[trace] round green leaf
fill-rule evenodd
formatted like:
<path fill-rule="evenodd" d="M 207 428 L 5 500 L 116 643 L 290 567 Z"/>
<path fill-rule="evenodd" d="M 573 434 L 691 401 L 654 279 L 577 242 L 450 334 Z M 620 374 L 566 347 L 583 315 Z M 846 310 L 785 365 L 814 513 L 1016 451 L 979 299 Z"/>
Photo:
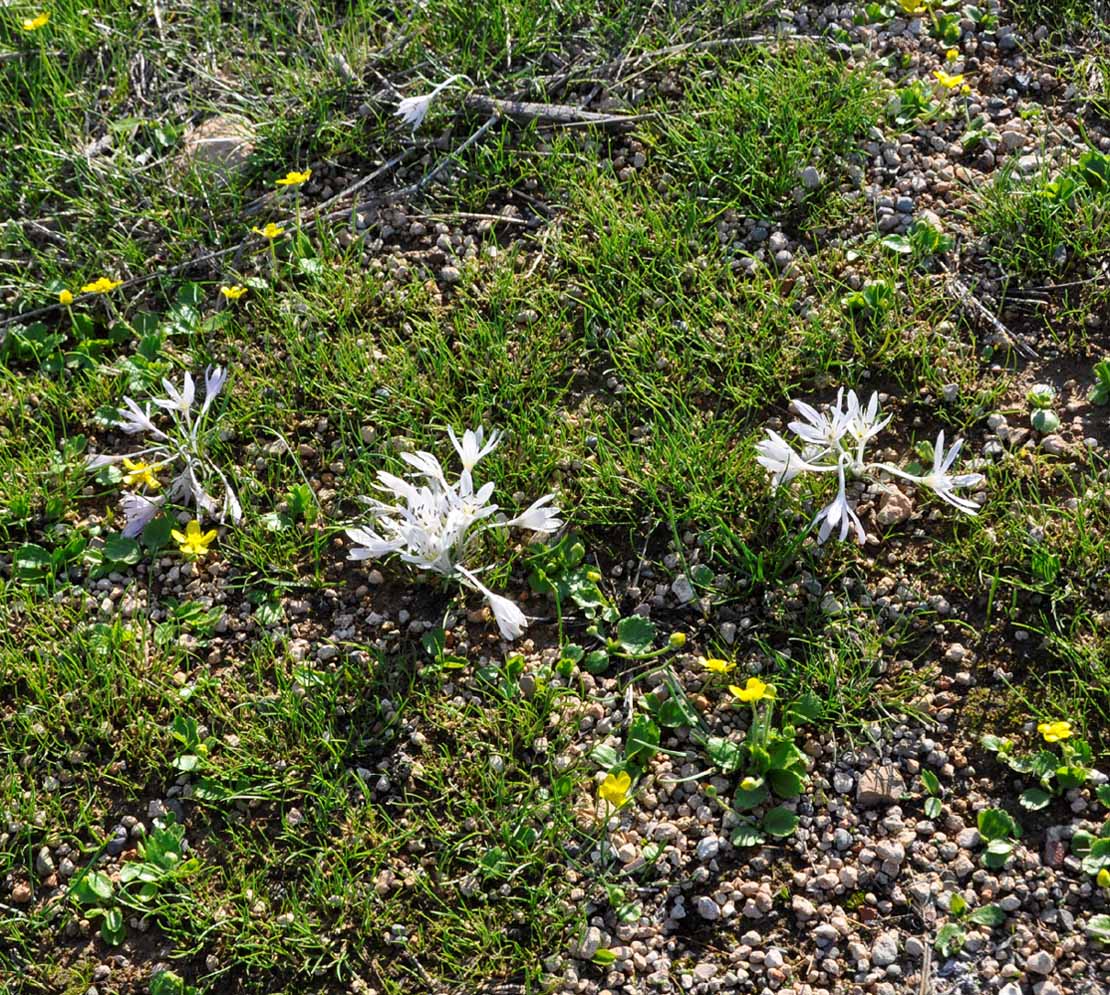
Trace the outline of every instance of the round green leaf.
<path fill-rule="evenodd" d="M 791 810 L 783 806 L 778 806 L 769 810 L 762 819 L 762 827 L 764 831 L 773 836 L 784 837 L 791 835 L 796 830 L 798 823 L 798 816 Z"/>

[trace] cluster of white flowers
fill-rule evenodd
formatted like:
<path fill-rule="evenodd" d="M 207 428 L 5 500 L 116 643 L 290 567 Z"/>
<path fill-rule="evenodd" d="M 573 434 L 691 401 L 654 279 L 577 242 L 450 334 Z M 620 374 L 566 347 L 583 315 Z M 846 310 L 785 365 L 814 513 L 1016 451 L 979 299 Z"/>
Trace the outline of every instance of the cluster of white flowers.
<path fill-rule="evenodd" d="M 124 490 L 120 498 L 126 521 L 122 534 L 129 537 L 138 536 L 165 504 L 192 502 L 198 510 L 221 522 L 238 522 L 242 514 L 240 503 L 225 475 L 205 454 L 215 432 L 216 420 L 211 417 L 213 404 L 227 381 L 226 369 L 209 367 L 205 373 L 204 396 L 198 407 L 196 384 L 189 371 L 185 373 L 180 391 L 168 380 L 161 381 L 167 397 L 150 399 L 152 404 L 170 416 L 161 428 L 154 421 L 150 410 L 125 395 L 117 426 L 128 435 L 147 434 L 151 440 L 149 445 L 129 453 L 90 456 L 86 465 L 91 469 L 123 463 L 123 485 L 142 489 Z M 175 475 L 164 490 L 157 474 L 164 470 Z M 217 480 L 222 494 L 219 501 L 208 492 L 213 480 Z"/>
<path fill-rule="evenodd" d="M 449 483 L 438 459 L 427 451 L 402 454 L 402 459 L 414 468 L 417 484 L 383 471 L 378 473 L 378 488 L 396 499 L 392 504 L 373 498 L 362 498 L 370 506 L 371 527 L 349 528 L 347 534 L 358 545 L 348 554 L 351 560 L 377 559 L 396 554 L 404 563 L 454 579 L 482 595 L 490 605 L 503 639 L 517 639 L 528 625 L 521 609 L 509 599 L 491 592 L 475 575 L 480 572 L 462 565 L 475 537 L 487 529 L 514 527 L 541 533 L 552 533 L 562 527 L 558 509 L 551 504 L 554 494 L 544 495 L 517 517 L 507 521 L 491 521 L 499 506 L 490 503 L 495 485 L 488 482 L 475 490 L 472 473 L 476 464 L 496 447 L 500 435 L 494 430 L 487 439 L 481 426 L 477 431 L 466 430 L 461 442 L 449 427 L 448 434 L 464 468 L 456 480 Z"/>
<path fill-rule="evenodd" d="M 865 532 L 855 509 L 846 497 L 846 477 L 868 477 L 881 482 L 884 473 L 930 489 L 940 498 L 963 512 L 974 515 L 980 506 L 954 491 L 979 485 L 985 477 L 978 473 L 952 475 L 950 471 L 962 446 L 962 440 L 955 442 L 946 454 L 944 431 L 939 433 L 933 449 L 933 471 L 922 475 L 911 474 L 892 464 L 867 462 L 865 447 L 890 421 L 890 417 L 879 420 L 879 395 L 874 392 L 865 408 L 854 392 L 841 389 L 832 408 L 825 414 L 803 401 L 792 401 L 792 407 L 801 419 L 789 422 L 788 429 L 802 442 L 800 455 L 782 435 L 768 429 L 767 438 L 759 443 L 757 461 L 771 473 L 773 489 L 804 473 L 837 473 L 838 491 L 836 497 L 817 514 L 813 524 L 820 522 L 818 537 L 822 543 L 836 530 L 841 541 L 853 532 L 861 545 L 865 540 Z"/>

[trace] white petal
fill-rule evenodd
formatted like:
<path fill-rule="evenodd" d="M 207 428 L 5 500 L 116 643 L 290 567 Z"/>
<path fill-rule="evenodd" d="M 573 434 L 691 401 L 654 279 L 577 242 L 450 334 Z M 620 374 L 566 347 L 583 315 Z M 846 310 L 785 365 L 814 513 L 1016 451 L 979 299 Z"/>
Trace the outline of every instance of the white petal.
<path fill-rule="evenodd" d="M 527 618 L 518 606 L 508 598 L 496 594 L 482 584 L 471 572 L 461 567 L 456 567 L 457 572 L 475 589 L 485 597 L 493 612 L 502 638 L 512 641 L 518 638 L 527 627 Z"/>
<path fill-rule="evenodd" d="M 506 523 L 507 526 L 521 528 L 531 531 L 549 533 L 557 531 L 564 524 L 559 518 L 560 512 L 558 508 L 548 505 L 555 497 L 555 493 L 550 493 L 533 502 L 523 513 Z"/>

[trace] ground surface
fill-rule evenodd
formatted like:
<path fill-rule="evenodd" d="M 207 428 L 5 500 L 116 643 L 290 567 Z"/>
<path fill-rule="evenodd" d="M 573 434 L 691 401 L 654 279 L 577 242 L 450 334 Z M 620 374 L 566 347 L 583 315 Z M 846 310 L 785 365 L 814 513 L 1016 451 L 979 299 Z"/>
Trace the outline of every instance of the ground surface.
<path fill-rule="evenodd" d="M 0 296 L 0 992 L 89 993 L 447 992 L 1110 993 L 1109 889 L 1096 876 L 1109 800 L 1098 773 L 1072 788 L 1004 765 L 981 737 L 1012 738 L 1015 753 L 1090 743 L 1092 769 L 1110 752 L 1110 407 L 1092 402 L 1096 363 L 1110 355 L 1110 181 L 1097 156 L 1110 153 L 1110 16 L 1099 0 L 831 5 L 495 0 L 419 4 L 59 3 L 0 10 Z M 510 515 L 553 490 L 575 541 L 490 532 L 471 556 L 534 619 L 522 639 L 506 644 L 479 596 L 394 562 L 350 562 L 348 536 L 379 471 L 406 472 L 400 454 L 426 448 L 458 470 L 446 432 L 484 425 L 505 435 L 475 472 Z M 120 472 L 88 472 L 87 455 L 132 452 L 111 411 L 217 363 L 229 370 L 207 456 L 233 481 L 244 508 L 199 558 L 184 558 L 166 528 L 121 541 Z M 790 400 L 829 405 L 841 386 L 879 395 L 891 422 L 874 446 L 881 461 L 927 460 L 938 431 L 965 439 L 959 471 L 983 473 L 974 518 L 907 484 L 850 482 L 867 541 L 819 544 L 809 525 L 837 485 L 813 474 L 773 491 L 754 447 L 792 419 Z M 759 786 L 750 707 L 727 690 L 757 675 L 776 689 L 777 772 Z M 455 75 L 415 131 L 393 117 L 398 102 Z M 1058 425 L 1030 423 L 1032 385 L 1049 384 Z M 1070 721 L 1071 738 L 1043 744 L 1037 723 Z M 103 295 L 78 291 L 103 276 L 123 282 Z M 307 168 L 303 186 L 275 187 L 275 179 Z M 497 108 L 490 98 L 559 107 Z"/>

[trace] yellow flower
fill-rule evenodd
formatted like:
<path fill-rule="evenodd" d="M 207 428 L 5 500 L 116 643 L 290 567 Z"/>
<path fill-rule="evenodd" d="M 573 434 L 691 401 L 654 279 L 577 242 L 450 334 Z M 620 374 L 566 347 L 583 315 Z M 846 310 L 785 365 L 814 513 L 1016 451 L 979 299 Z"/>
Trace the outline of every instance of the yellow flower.
<path fill-rule="evenodd" d="M 128 472 L 124 474 L 123 481 L 125 485 L 130 486 L 141 484 L 152 490 L 158 489 L 161 485 L 155 474 L 162 468 L 162 464 L 148 464 L 141 460 L 134 461 L 125 457 L 122 463 Z"/>
<path fill-rule="evenodd" d="M 735 669 L 736 665 L 735 663 L 716 658 L 710 658 L 703 661 L 704 668 L 713 673 L 722 674 L 726 674 Z"/>
<path fill-rule="evenodd" d="M 951 48 L 946 51 L 945 56 L 948 61 L 954 61 L 958 59 L 960 55 L 959 49 L 955 48 Z"/>
<path fill-rule="evenodd" d="M 1052 722 L 1043 722 L 1038 724 L 1037 729 L 1047 743 L 1054 743 L 1069 738 L 1072 734 L 1071 722 L 1064 720 L 1060 720 Z"/>
<path fill-rule="evenodd" d="M 311 176 L 312 170 L 307 169 L 302 172 L 289 171 L 285 177 L 276 181 L 276 186 L 298 186 L 308 181 Z"/>
<path fill-rule="evenodd" d="M 1110 870 L 1103 866 L 1099 871 L 1096 877 L 1096 884 L 1100 887 L 1106 889 L 1110 889 Z"/>
<path fill-rule="evenodd" d="M 965 78 L 963 74 L 956 74 L 950 75 L 942 70 L 935 70 L 933 74 L 940 84 L 947 89 L 955 89 L 965 82 Z"/>
<path fill-rule="evenodd" d="M 686 635 L 682 632 L 675 632 L 670 635 L 668 642 L 669 647 L 673 649 L 679 649 L 686 645 Z"/>
<path fill-rule="evenodd" d="M 58 303 L 64 306 L 68 306 L 72 304 L 74 300 L 74 295 L 67 289 L 63 289 L 58 294 Z"/>
<path fill-rule="evenodd" d="M 228 301 L 235 301 L 239 299 L 247 293 L 247 288 L 240 285 L 235 285 L 231 286 L 221 286 L 220 292 Z"/>
<path fill-rule="evenodd" d="M 187 523 L 185 533 L 175 530 L 170 531 L 172 538 L 179 543 L 180 551 L 187 556 L 202 556 L 208 552 L 208 546 L 213 542 L 218 532 L 214 529 L 202 534 L 199 521 L 193 520 Z"/>
<path fill-rule="evenodd" d="M 617 773 L 609 773 L 601 783 L 598 790 L 599 797 L 617 807 L 622 806 L 627 800 L 628 793 L 631 786 L 631 778 L 627 771 L 621 771 Z"/>
<path fill-rule="evenodd" d="M 84 285 L 80 288 L 82 293 L 93 293 L 102 294 L 107 293 L 121 285 L 123 281 L 117 280 L 114 281 L 107 277 L 101 277 L 95 281 Z"/>
<path fill-rule="evenodd" d="M 50 20 L 50 12 L 43 12 L 33 18 L 27 18 L 23 20 L 21 26 L 23 31 L 30 32 L 35 31 L 45 26 Z"/>
<path fill-rule="evenodd" d="M 900 7 L 904 13 L 913 15 L 926 13 L 926 8 L 917 0 L 899 0 Z"/>
<path fill-rule="evenodd" d="M 252 232 L 261 236 L 267 239 L 275 239 L 284 233 L 284 229 L 276 223 L 268 222 L 264 228 L 252 227 Z"/>
<path fill-rule="evenodd" d="M 739 784 L 740 789 L 748 792 L 755 791 L 763 785 L 763 779 L 751 776 L 746 776 Z"/>
<path fill-rule="evenodd" d="M 774 686 L 766 683 L 756 677 L 750 677 L 745 687 L 741 688 L 735 685 L 731 685 L 729 690 L 739 701 L 752 703 L 767 699 L 774 699 L 776 693 Z"/>

